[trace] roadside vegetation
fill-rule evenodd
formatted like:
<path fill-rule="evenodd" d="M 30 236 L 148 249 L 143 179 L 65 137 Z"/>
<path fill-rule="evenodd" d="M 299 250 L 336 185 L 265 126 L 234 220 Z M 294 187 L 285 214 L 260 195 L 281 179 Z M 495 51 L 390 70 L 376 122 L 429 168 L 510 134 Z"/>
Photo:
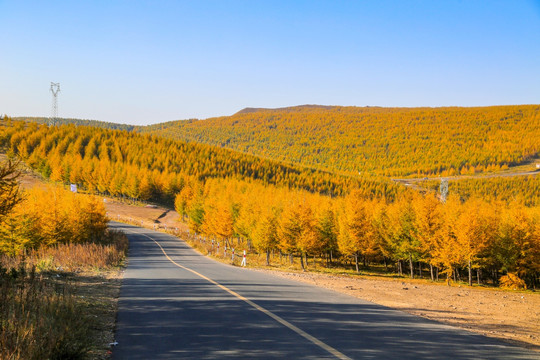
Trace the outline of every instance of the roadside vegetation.
<path fill-rule="evenodd" d="M 15 162 L 9 160 L 0 164 L 0 359 L 68 359 L 105 358 L 107 349 L 102 332 L 113 330 L 104 328 L 104 315 L 114 319 L 114 304 L 101 300 L 95 301 L 99 290 L 88 293 L 81 288 L 81 283 L 97 282 L 91 278 L 115 268 L 123 263 L 127 249 L 127 240 L 124 235 L 107 230 L 107 221 L 103 204 L 94 197 L 80 196 L 53 186 L 43 189 L 34 189 L 23 192 L 19 190 L 17 180 L 19 173 Z M 103 278 L 98 283 L 103 287 Z"/>
<path fill-rule="evenodd" d="M 316 261 L 320 266 L 352 268 L 356 271 L 375 269 L 389 273 L 453 282 L 464 281 L 470 283 L 499 285 L 510 288 L 538 288 L 540 269 L 540 209 L 527 207 L 519 202 L 488 202 L 472 198 L 465 202 L 453 196 L 444 203 L 433 194 L 409 193 L 392 202 L 381 199 L 366 199 L 361 192 L 353 192 L 345 197 L 331 199 L 320 195 L 286 189 L 269 188 L 232 180 L 215 180 L 191 189 L 186 187 L 176 198 L 176 209 L 188 223 L 191 233 L 202 241 L 207 251 L 215 252 L 219 243 L 222 252 L 224 248 L 244 249 L 265 255 L 267 266 L 278 254 L 281 265 L 285 256 L 291 265 L 296 261 L 302 269 L 309 269 Z"/>

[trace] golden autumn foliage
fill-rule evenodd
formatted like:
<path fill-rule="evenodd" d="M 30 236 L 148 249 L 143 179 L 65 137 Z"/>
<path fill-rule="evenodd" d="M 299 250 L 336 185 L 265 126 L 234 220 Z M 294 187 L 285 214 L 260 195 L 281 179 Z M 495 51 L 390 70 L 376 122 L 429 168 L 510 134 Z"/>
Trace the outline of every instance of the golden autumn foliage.
<path fill-rule="evenodd" d="M 405 108 L 302 106 L 279 109 L 249 109 L 230 116 L 199 120 L 177 121 L 138 128 L 137 131 L 187 141 L 210 144 L 289 163 L 295 163 L 319 169 L 352 174 L 365 173 L 393 177 L 412 175 L 441 175 L 446 176 L 499 170 L 508 166 L 519 164 L 535 156 L 540 150 L 540 105 L 515 105 L 485 107 Z"/>
<path fill-rule="evenodd" d="M 345 199 L 342 213 L 340 214 L 339 231 L 337 242 L 338 247 L 341 253 L 348 256 L 354 256 L 356 268 L 358 272 L 358 256 L 361 254 L 365 256 L 374 256 L 377 252 L 378 248 L 375 242 L 375 230 L 373 226 L 372 204 L 359 196 L 357 193 L 352 193 Z"/>
<path fill-rule="evenodd" d="M 540 206 L 540 175 L 505 177 L 477 178 L 469 178 L 449 181 L 449 192 L 458 194 L 464 199 L 471 197 L 480 198 L 490 202 L 500 200 L 508 202 L 521 202 L 528 206 Z M 431 183 L 431 188 L 437 188 L 439 184 Z"/>
<path fill-rule="evenodd" d="M 0 220 L 0 253 L 12 255 L 17 255 L 28 249 L 36 249 L 42 246 L 47 246 L 59 244 L 94 242 L 99 242 L 103 239 L 107 226 L 107 219 L 103 202 L 94 197 L 83 197 L 59 188 L 51 186 L 45 189 L 35 188 L 24 193 L 24 200 Z"/>
<path fill-rule="evenodd" d="M 69 125 L 50 127 L 33 123 L 15 122 L 3 119 L 0 123 L 0 145 L 5 145 L 10 153 L 18 155 L 29 165 L 53 181 L 77 184 L 91 192 L 97 192 L 143 200 L 152 200 L 172 204 L 177 193 L 183 189 L 186 182 L 197 180 L 203 182 L 207 179 L 230 177 L 256 181 L 266 185 L 283 186 L 331 195 L 345 194 L 353 188 L 362 188 L 366 196 L 394 198 L 403 188 L 387 179 L 363 178 L 336 175 L 328 172 L 293 166 L 203 144 L 192 144 L 124 131 Z"/>
<path fill-rule="evenodd" d="M 127 254 L 127 239 L 124 234 L 107 230 L 107 220 L 103 203 L 94 197 L 77 195 L 57 187 L 49 186 L 45 188 L 36 188 L 23 192 L 19 202 L 0 215 L 0 317 L 2 321 L 0 328 L 0 359 L 67 359 L 86 358 L 88 353 L 99 346 L 91 335 L 97 323 L 87 313 L 88 307 L 71 290 L 71 281 L 58 274 L 57 277 L 44 276 L 41 272 L 53 272 L 109 269 L 120 265 Z M 5 195 L 4 188 L 0 188 L 0 195 Z"/>
<path fill-rule="evenodd" d="M 149 199 L 174 204 L 193 232 L 235 246 L 244 246 L 268 255 L 273 251 L 300 257 L 302 266 L 308 265 L 308 257 L 337 258 L 343 265 L 353 259 L 357 270 L 362 265 L 393 263 L 400 274 L 407 270 L 412 278 L 428 268 L 432 279 L 438 279 L 439 273 L 457 281 L 466 272 L 471 284 L 474 276 L 480 284 L 490 278 L 495 285 L 503 274 L 514 273 L 530 287 L 538 287 L 540 271 L 539 209 L 523 206 L 534 205 L 523 197 L 509 196 L 501 202 L 499 195 L 512 194 L 511 186 L 500 185 L 501 190 L 487 201 L 476 196 L 482 187 L 471 179 L 470 194 L 459 197 L 454 190 L 445 204 L 432 194 L 418 194 L 379 176 L 384 175 L 445 174 L 487 170 L 522 162 L 538 154 L 536 134 L 519 141 L 526 131 L 538 129 L 538 106 L 515 106 L 511 107 L 422 109 L 299 108 L 243 113 L 206 123 L 191 121 L 181 126 L 204 129 L 206 137 L 218 132 L 232 135 L 229 145 L 242 138 L 244 129 L 250 129 L 249 149 L 268 146 L 262 156 L 304 164 L 342 174 L 293 166 L 207 145 L 194 144 L 124 131 L 68 126 L 50 127 L 6 121 L 0 133 L 0 141 L 47 177 L 66 183 L 77 183 L 88 190 L 144 200 Z M 61 239 L 66 230 L 59 224 L 44 228 L 44 232 Z M 514 181 L 527 181 L 534 185 L 523 189 L 535 189 L 537 178 L 499 181 Z M 49 216 L 52 223 L 64 215 L 52 211 Z M 282 158 L 273 155 L 272 145 L 279 147 Z M 492 130 L 480 138 L 477 129 Z M 319 158 L 317 166 L 304 159 Z M 273 129 L 280 129 L 278 138 L 272 138 Z M 163 125 L 163 131 L 174 131 L 173 126 Z M 359 177 L 358 172 L 378 175 Z"/>
<path fill-rule="evenodd" d="M 190 214 L 204 214 L 198 218 L 188 220 L 198 224 L 197 232 L 213 239 L 243 239 L 242 245 L 237 240 L 237 246 L 250 246 L 269 257 L 270 251 L 279 251 L 283 254 L 300 256 L 302 267 L 309 255 L 327 258 L 329 254 L 340 255 L 343 262 L 352 257 L 358 269 L 360 258 L 364 264 L 391 261 L 397 264 L 398 273 L 407 266 L 411 278 L 428 266 L 432 280 L 444 273 L 448 280 L 458 280 L 462 273 L 468 274 L 470 284 L 474 276 L 479 283 L 490 277 L 495 283 L 499 281 L 499 272 L 513 272 L 531 287 L 538 286 L 540 255 L 540 215 L 537 208 L 527 208 L 520 204 L 490 203 L 477 199 L 472 199 L 463 203 L 456 197 L 450 197 L 444 204 L 431 194 L 408 194 L 391 203 L 384 200 L 365 199 L 356 191 L 346 197 L 330 199 L 324 196 L 303 191 L 265 186 L 258 183 L 229 179 L 213 179 L 206 182 L 196 201 L 197 211 Z M 227 231 L 218 231 L 222 225 Z"/>
<path fill-rule="evenodd" d="M 9 213 L 21 200 L 18 178 L 20 174 L 17 161 L 8 160 L 4 162 L 0 162 L 0 217 Z"/>

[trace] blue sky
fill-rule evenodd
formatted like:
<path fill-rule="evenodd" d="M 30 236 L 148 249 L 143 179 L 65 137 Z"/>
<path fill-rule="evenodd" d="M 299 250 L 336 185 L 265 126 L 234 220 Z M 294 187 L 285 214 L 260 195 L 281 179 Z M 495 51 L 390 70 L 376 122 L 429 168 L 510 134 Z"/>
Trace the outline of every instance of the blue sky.
<path fill-rule="evenodd" d="M 0 113 L 15 116 L 49 116 L 51 106 L 50 81 L 60 82 L 59 116 L 135 124 L 146 124 L 172 120 L 229 115 L 245 107 L 279 107 L 306 104 L 373 106 L 473 106 L 540 103 L 540 1 L 525 0 L 491 1 L 260 1 L 256 0 L 236 1 L 0 1 Z"/>

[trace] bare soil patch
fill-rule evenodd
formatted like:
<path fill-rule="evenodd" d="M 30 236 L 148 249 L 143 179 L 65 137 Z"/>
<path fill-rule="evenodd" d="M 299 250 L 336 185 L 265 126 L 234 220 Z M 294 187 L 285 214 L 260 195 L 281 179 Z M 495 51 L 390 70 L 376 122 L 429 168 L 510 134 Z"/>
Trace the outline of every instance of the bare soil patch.
<path fill-rule="evenodd" d="M 135 205 L 110 198 L 104 198 L 108 216 L 112 220 L 132 223 L 143 227 L 159 229 L 169 229 L 188 230 L 187 225 L 179 221 L 180 217 L 176 211 L 161 206 L 153 205 L 147 205 L 141 204 Z"/>

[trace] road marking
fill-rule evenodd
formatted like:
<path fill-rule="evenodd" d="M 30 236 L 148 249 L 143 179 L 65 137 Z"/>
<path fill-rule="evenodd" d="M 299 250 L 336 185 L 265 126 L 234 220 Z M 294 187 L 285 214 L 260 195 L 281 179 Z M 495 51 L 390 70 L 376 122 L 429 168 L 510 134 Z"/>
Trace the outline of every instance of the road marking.
<path fill-rule="evenodd" d="M 202 274 L 196 271 L 177 263 L 171 258 L 169 256 L 161 245 L 161 244 L 151 237 L 143 233 L 139 233 L 131 231 L 133 233 L 144 236 L 148 238 L 157 244 L 167 259 L 172 263 L 178 267 L 188 271 L 204 279 L 241 300 L 285 326 L 321 348 L 325 350 L 337 358 L 347 360 L 352 360 L 352 359 L 330 346 L 299 328 L 277 315 L 230 289 L 224 286 Z"/>

